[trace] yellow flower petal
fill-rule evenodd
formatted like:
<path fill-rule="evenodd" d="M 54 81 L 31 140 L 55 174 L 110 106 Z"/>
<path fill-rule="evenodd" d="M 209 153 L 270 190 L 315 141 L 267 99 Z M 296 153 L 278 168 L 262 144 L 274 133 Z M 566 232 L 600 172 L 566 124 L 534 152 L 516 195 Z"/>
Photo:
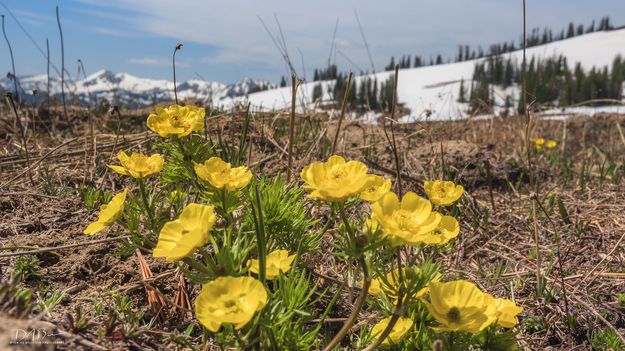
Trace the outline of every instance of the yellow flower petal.
<path fill-rule="evenodd" d="M 106 227 L 111 225 L 115 223 L 123 211 L 125 199 L 126 199 L 127 189 L 124 189 L 123 191 L 117 194 L 112 198 L 110 202 L 101 206 L 97 220 L 89 225 L 82 233 L 88 235 L 93 235 L 104 229 Z"/>
<path fill-rule="evenodd" d="M 289 255 L 289 252 L 286 250 L 276 250 L 266 255 L 266 278 L 271 280 L 277 278 L 281 273 L 285 273 L 289 271 L 292 263 L 297 255 Z M 251 259 L 247 262 L 250 266 L 249 270 L 253 273 L 258 274 L 259 272 L 259 260 L 255 259 Z"/>
<path fill-rule="evenodd" d="M 393 245 L 418 245 L 424 243 L 424 235 L 434 230 L 438 225 L 441 220 L 442 216 L 436 212 L 432 212 L 432 207 L 429 201 L 420 197 L 412 192 L 406 193 L 400 203 L 395 193 L 389 192 L 383 196 L 379 201 L 372 205 L 372 221 L 377 222 L 381 227 L 384 233 L 390 240 Z"/>
<path fill-rule="evenodd" d="M 193 106 L 188 106 L 172 105 L 164 109 L 162 108 L 156 108 L 156 114 L 150 114 L 147 119 L 147 124 L 148 128 L 157 133 L 162 137 L 175 136 L 180 138 L 188 135 L 195 131 L 199 131 L 204 129 L 205 109 Z"/>
<path fill-rule="evenodd" d="M 450 181 L 445 181 L 437 180 L 432 182 L 428 181 L 424 182 L 424 189 L 428 197 L 433 204 L 441 206 L 446 206 L 450 205 L 456 201 L 463 195 L 464 189 L 461 185 L 457 185 Z"/>
<path fill-rule="evenodd" d="M 159 154 L 154 154 L 149 156 L 138 153 L 134 153 L 129 156 L 124 151 L 120 151 L 117 158 L 122 166 L 110 165 L 107 166 L 117 173 L 124 175 L 128 175 L 138 179 L 144 178 L 150 175 L 160 172 L 164 164 L 164 158 Z"/>
<path fill-rule="evenodd" d="M 185 207 L 178 219 L 166 223 L 161 230 L 157 244 L 153 251 L 153 257 L 164 257 L 169 263 L 190 255 L 195 248 L 205 245 L 209 238 L 210 232 L 215 222 L 216 218 L 213 206 L 192 203 Z"/>
<path fill-rule="evenodd" d="M 300 175 L 304 182 L 304 189 L 311 190 L 309 197 L 332 202 L 337 202 L 344 201 L 353 196 L 359 195 L 366 189 L 374 185 L 376 181 L 376 179 L 367 174 L 368 169 L 365 165 L 357 161 L 350 161 L 346 162 L 342 157 L 334 155 L 329 158 L 327 162 L 314 162 L 307 166 L 301 171 Z"/>
<path fill-rule="evenodd" d="M 199 178 L 209 183 L 214 187 L 218 189 L 225 189 L 229 191 L 240 189 L 247 186 L 250 182 L 252 178 L 252 174 L 247 167 L 243 166 L 232 168 L 230 163 L 227 163 L 218 157 L 212 157 L 202 164 L 195 163 L 194 170 Z"/>
<path fill-rule="evenodd" d="M 399 343 L 405 336 L 407 332 L 411 329 L 414 322 L 409 318 L 399 317 L 396 323 L 388 336 L 380 345 L 385 346 L 389 345 L 392 341 L 393 345 Z M 392 317 L 389 316 L 383 319 L 374 326 L 371 331 L 371 335 L 373 339 L 377 339 L 381 333 L 385 330 L 389 323 Z"/>
<path fill-rule="evenodd" d="M 253 317 L 256 312 L 260 310 L 266 305 L 268 298 L 267 291 L 261 282 L 251 277 L 220 277 L 204 285 L 200 293 L 195 301 L 195 312 L 197 320 L 205 327 L 212 332 L 217 332 L 222 324 L 226 323 L 235 325 L 235 329 L 239 329 L 246 325 Z"/>
<path fill-rule="evenodd" d="M 498 315 L 497 311 L 493 306 L 492 297 L 479 290 L 475 285 L 466 281 L 460 280 L 445 283 L 433 282 L 429 284 L 429 301 L 423 301 L 430 314 L 439 322 L 439 326 L 432 328 L 437 331 L 463 331 L 471 333 L 476 333 L 481 331 L 491 324 L 496 320 Z"/>

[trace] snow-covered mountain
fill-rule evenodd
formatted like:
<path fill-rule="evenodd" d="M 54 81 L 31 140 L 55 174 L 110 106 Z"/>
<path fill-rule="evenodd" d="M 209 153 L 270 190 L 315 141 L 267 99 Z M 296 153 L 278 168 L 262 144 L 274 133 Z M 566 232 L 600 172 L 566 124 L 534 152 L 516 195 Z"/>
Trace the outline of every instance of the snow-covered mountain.
<path fill-rule="evenodd" d="M 457 101 L 462 79 L 467 83 L 471 81 L 477 59 L 461 62 L 400 70 L 398 81 L 398 102 L 410 110 L 410 114 L 402 117 L 403 121 L 423 120 L 429 115 L 429 120 L 443 120 L 467 117 L 468 105 Z M 551 58 L 560 55 L 566 56 L 570 68 L 579 62 L 586 71 L 594 67 L 602 67 L 611 65 L 614 58 L 618 55 L 625 57 L 625 28 L 616 30 L 596 32 L 533 47 L 527 49 L 528 63 L 532 56 L 538 59 Z M 290 107 L 291 95 L 291 87 L 284 87 L 222 100 L 225 105 L 243 101 L 249 101 L 252 107 L 267 109 L 284 109 Z M 301 85 L 298 91 L 298 108 L 310 108 L 314 87 L 321 83 L 323 90 L 323 99 L 331 100 L 328 91 L 334 84 L 333 80 L 322 82 L 309 82 Z M 506 95 L 514 100 L 518 99 L 520 88 L 512 86 L 504 90 L 495 87 L 495 105 L 503 106 Z M 376 78 L 379 85 L 386 81 L 393 72 L 381 72 L 374 74 L 356 77 L 356 83 L 368 78 Z M 511 57 L 521 63 L 523 51 L 519 50 L 502 55 L 504 58 Z M 375 120 L 380 114 L 369 113 L 364 118 Z M 625 107 L 620 107 L 620 112 L 625 112 Z"/>
<path fill-rule="evenodd" d="M 105 99 L 111 102 L 130 105 L 134 107 L 144 106 L 163 101 L 170 101 L 174 99 L 173 82 L 166 80 L 157 80 L 137 77 L 126 73 L 116 73 L 106 70 L 100 70 L 82 79 L 75 80 L 66 79 L 65 89 L 67 100 L 73 100 L 78 99 L 84 103 L 88 103 L 90 94 L 94 102 Z M 219 104 L 221 100 L 242 97 L 250 93 L 273 87 L 269 82 L 254 80 L 247 78 L 239 82 L 227 85 L 223 83 L 199 80 L 190 80 L 177 83 L 178 99 L 194 98 L 207 103 Z M 43 74 L 18 78 L 18 88 L 22 95 L 31 95 L 34 89 L 43 92 L 47 91 L 47 76 Z M 50 75 L 50 90 L 52 95 L 61 95 L 61 83 L 59 77 Z M 5 77 L 0 80 L 0 89 L 13 91 L 13 81 Z"/>

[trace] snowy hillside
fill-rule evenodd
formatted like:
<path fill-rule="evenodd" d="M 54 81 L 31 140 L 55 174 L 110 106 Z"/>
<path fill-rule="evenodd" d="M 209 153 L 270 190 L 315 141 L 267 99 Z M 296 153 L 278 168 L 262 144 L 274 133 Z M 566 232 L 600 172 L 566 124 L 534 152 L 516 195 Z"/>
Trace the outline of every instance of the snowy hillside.
<path fill-rule="evenodd" d="M 425 119 L 426 110 L 432 112 L 430 119 L 442 120 L 466 117 L 467 105 L 457 102 L 461 79 L 467 83 L 471 81 L 476 60 L 462 62 L 407 69 L 402 69 L 399 74 L 398 101 L 410 110 L 410 114 L 401 119 L 405 121 Z M 527 49 L 528 62 L 531 57 L 546 58 L 562 55 L 566 57 L 571 66 L 578 62 L 586 69 L 610 65 L 615 57 L 620 54 L 625 58 L 625 29 L 604 32 L 596 32 Z M 278 109 L 287 108 L 290 103 L 291 88 L 287 87 L 251 94 L 244 98 L 225 99 L 221 102 L 227 105 L 237 101 L 248 101 L 257 108 L 270 109 Z M 300 105 L 310 103 L 314 86 L 319 82 L 309 82 L 300 87 L 298 99 Z M 510 95 L 515 101 L 519 96 L 518 89 L 513 87 L 503 91 L 495 91 L 495 105 L 502 105 L 506 95 Z M 375 77 L 381 83 L 391 76 L 392 72 L 383 72 L 373 75 L 357 77 L 357 84 L 362 79 Z M 522 58 L 522 50 L 504 54 L 504 58 L 511 56 L 521 62 Z M 333 82 L 323 82 L 325 94 Z"/>
<path fill-rule="evenodd" d="M 105 99 L 111 102 L 128 104 L 134 107 L 147 105 L 162 101 L 170 101 L 174 99 L 173 83 L 166 80 L 156 80 L 136 77 L 126 73 L 115 73 L 105 70 L 100 70 L 82 79 L 76 80 L 66 79 L 66 92 L 69 100 L 77 97 L 84 103 L 88 102 L 90 94 L 95 101 Z M 240 82 L 228 85 L 217 82 L 210 82 L 199 80 L 191 80 L 177 83 L 179 99 L 194 98 L 207 103 L 212 102 L 217 104 L 224 98 L 240 97 L 258 90 L 263 86 L 271 86 L 268 82 L 245 79 Z M 45 74 L 18 78 L 21 94 L 31 95 L 34 88 L 43 93 L 47 90 L 47 77 Z M 61 93 L 60 78 L 51 75 L 50 82 L 50 94 L 57 95 Z M 13 82 L 3 77 L 0 81 L 0 89 L 13 90 Z"/>

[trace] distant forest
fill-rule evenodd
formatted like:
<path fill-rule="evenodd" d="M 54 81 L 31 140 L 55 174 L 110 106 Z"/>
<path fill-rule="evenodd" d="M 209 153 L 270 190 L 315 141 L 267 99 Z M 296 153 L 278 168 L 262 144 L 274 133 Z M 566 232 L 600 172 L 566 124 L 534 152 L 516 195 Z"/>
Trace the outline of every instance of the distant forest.
<path fill-rule="evenodd" d="M 623 82 L 625 81 L 625 58 L 616 57 L 610 67 L 594 68 L 587 72 L 578 64 L 571 68 L 565 57 L 560 56 L 541 60 L 530 59 L 527 64 L 527 84 L 530 101 L 539 104 L 548 104 L 555 103 L 560 106 L 568 106 L 591 100 L 621 99 Z M 393 56 L 384 70 L 391 71 L 396 65 L 403 69 L 480 59 L 476 64 L 472 81 L 461 82 L 457 100 L 468 104 L 470 112 L 483 112 L 492 109 L 494 102 L 493 85 L 504 88 L 521 84 L 521 62 L 503 55 L 521 49 L 521 45 L 511 41 L 490 45 L 486 51 L 482 47 L 472 48 L 467 45 L 459 45 L 456 57 L 444 59 L 440 54 L 426 60 L 422 55 L 404 55 L 397 60 Z M 379 83 L 375 78 L 362 79 L 358 85 L 353 80 L 346 100 L 351 108 L 359 110 L 389 111 L 392 97 L 392 76 L 387 80 Z M 593 22 L 587 26 L 580 24 L 569 23 L 568 28 L 555 34 L 550 28 L 536 28 L 530 31 L 526 39 L 526 43 L 528 48 L 598 31 L 605 31 L 617 29 L 612 24 L 609 17 L 604 17 L 597 23 Z M 342 101 L 348 74 L 339 71 L 336 64 L 329 64 L 328 67 L 314 70 L 313 81 L 322 81 L 335 80 L 328 90 L 333 101 L 339 105 Z M 321 99 L 323 92 L 322 84 L 318 83 L 313 90 L 313 100 Z M 516 107 L 520 113 L 523 109 L 522 105 L 513 106 L 513 98 L 507 95 L 505 105 L 509 107 Z M 286 78 L 282 77 L 280 86 L 287 86 Z M 361 76 L 371 72 L 360 72 Z"/>

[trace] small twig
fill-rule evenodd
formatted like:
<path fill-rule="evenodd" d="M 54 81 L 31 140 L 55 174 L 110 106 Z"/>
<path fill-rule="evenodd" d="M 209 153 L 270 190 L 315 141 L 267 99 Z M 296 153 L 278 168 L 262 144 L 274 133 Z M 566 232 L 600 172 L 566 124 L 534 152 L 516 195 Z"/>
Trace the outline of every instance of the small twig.
<path fill-rule="evenodd" d="M 619 239 L 617 242 L 608 254 L 602 258 L 600 262 L 595 265 L 584 277 L 584 278 L 581 280 L 586 281 L 590 275 L 592 275 L 603 262 L 614 253 L 616 249 L 620 247 L 621 242 L 625 239 L 625 232 Z M 597 277 L 596 275 L 586 284 L 585 288 L 589 286 L 596 278 Z"/>
<path fill-rule="evenodd" d="M 118 241 L 127 239 L 130 237 L 127 235 L 123 236 L 115 237 L 91 241 L 81 242 L 83 243 L 72 244 L 53 247 L 46 247 L 35 250 L 25 251 L 21 251 L 9 253 L 0 254 L 0 258 L 28 255 L 41 253 L 54 251 L 77 247 L 88 246 L 101 243 Z"/>
<path fill-rule="evenodd" d="M 353 73 L 350 71 L 347 81 L 342 102 L 342 106 L 333 143 L 332 146 L 331 155 L 335 154 L 337 144 L 339 135 L 340 134 L 341 126 L 344 116 L 347 105 L 347 101 L 350 90 Z"/>

